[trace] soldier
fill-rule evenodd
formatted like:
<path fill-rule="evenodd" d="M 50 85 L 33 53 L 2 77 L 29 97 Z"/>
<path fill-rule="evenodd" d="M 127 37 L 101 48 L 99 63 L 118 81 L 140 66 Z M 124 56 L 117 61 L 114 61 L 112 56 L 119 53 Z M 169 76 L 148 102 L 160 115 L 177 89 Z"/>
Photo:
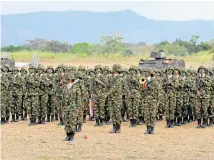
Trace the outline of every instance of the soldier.
<path fill-rule="evenodd" d="M 45 124 L 45 120 L 47 112 L 48 95 L 47 93 L 48 81 L 48 80 L 45 73 L 45 68 L 41 66 L 38 67 L 39 81 L 39 101 L 38 106 L 39 104 L 38 109 L 38 124 Z"/>
<path fill-rule="evenodd" d="M 182 120 L 182 116 L 183 100 L 183 81 L 181 75 L 181 71 L 177 68 L 175 68 L 174 71 L 173 79 L 174 83 L 175 93 L 176 100 L 174 120 L 175 125 L 181 126 Z M 186 116 L 185 115 L 184 120 L 186 123 L 187 121 Z"/>
<path fill-rule="evenodd" d="M 74 76 L 72 75 L 71 74 L 68 78 L 68 82 L 66 86 L 64 86 L 63 93 L 63 114 L 63 120 L 67 137 L 66 136 L 65 141 L 73 141 L 76 129 L 77 121 L 77 117 L 78 111 L 77 106 L 81 106 L 81 95 L 78 85 L 74 84 Z"/>
<path fill-rule="evenodd" d="M 3 67 L 2 66 L 1 71 L 4 74 L 1 74 L 1 124 L 3 124 L 7 122 L 8 122 L 8 121 L 7 117 L 8 118 L 6 113 L 7 111 L 8 106 L 7 102 L 8 94 L 8 90 L 9 82 L 6 75 L 5 75 L 6 73 L 4 72 L 7 72 L 7 68 Z"/>
<path fill-rule="evenodd" d="M 167 124 L 166 128 L 170 128 L 174 127 L 174 115 L 176 103 L 175 91 L 173 78 L 173 74 L 174 70 L 171 68 L 167 68 L 166 71 L 165 70 L 167 76 L 165 77 L 163 87 L 164 85 L 164 89 L 166 96 L 166 100 L 167 100 L 166 102 L 165 113 Z"/>
<path fill-rule="evenodd" d="M 23 85 L 24 87 L 23 82 L 21 76 L 19 74 L 19 69 L 15 67 L 13 71 L 13 80 L 12 97 L 11 110 L 12 118 L 11 122 L 18 122 L 19 120 L 19 118 L 21 114 L 22 99 L 23 91 Z"/>
<path fill-rule="evenodd" d="M 54 120 L 55 110 L 55 100 L 56 102 L 55 95 L 55 90 L 54 75 L 54 70 L 52 66 L 48 66 L 46 70 L 47 74 L 47 78 L 48 82 L 47 80 L 48 85 L 47 90 L 48 96 L 47 111 L 47 122 L 51 122 L 49 121 L 53 122 L 55 119 Z"/>
<path fill-rule="evenodd" d="M 214 82 L 213 73 L 211 69 L 207 71 L 209 72 L 208 73 L 211 80 L 210 95 L 210 100 L 208 110 L 208 117 L 209 121 L 207 123 L 208 126 L 212 126 L 213 124 L 214 113 L 213 111 L 214 107 L 213 109 L 214 103 L 213 104 L 214 100 Z"/>
<path fill-rule="evenodd" d="M 36 73 L 37 71 L 35 67 L 31 66 L 30 66 L 28 70 L 29 70 L 29 74 L 27 75 L 26 76 L 26 94 L 27 96 L 26 105 L 28 109 L 28 113 L 30 117 L 30 125 L 35 125 L 38 113 L 38 103 L 39 97 L 38 93 L 39 89 L 39 77 L 37 73 Z"/>
<path fill-rule="evenodd" d="M 208 72 L 206 68 L 202 66 L 201 65 L 198 69 L 198 74 L 199 74 L 196 80 L 197 90 L 197 97 L 196 112 L 196 116 L 198 121 L 198 125 L 197 128 L 205 128 L 207 126 L 208 118 L 208 109 L 210 100 L 211 92 L 210 94 L 211 88 L 211 81 L 209 75 L 208 77 Z M 202 124 L 201 126 L 201 122 L 202 120 Z"/>
<path fill-rule="evenodd" d="M 121 114 L 122 96 L 122 75 L 121 77 L 120 73 L 122 69 L 122 68 L 120 64 L 114 64 L 112 69 L 114 74 L 112 78 L 111 77 L 110 85 L 110 89 L 106 96 L 109 96 L 110 105 L 111 113 L 111 117 L 113 125 L 113 130 L 109 132 L 112 133 L 120 133 L 121 131 Z"/>
<path fill-rule="evenodd" d="M 28 72 L 27 71 L 23 66 L 20 71 L 21 75 L 21 76 L 23 83 L 24 87 L 23 85 L 22 99 L 21 112 L 21 120 L 27 120 L 27 113 L 26 98 L 27 100 L 26 94 L 27 90 L 26 92 L 26 76 Z"/>
<path fill-rule="evenodd" d="M 135 127 L 137 126 L 138 114 L 138 110 L 140 102 L 140 96 L 139 87 L 140 85 L 139 80 L 137 76 L 137 68 L 135 66 L 131 66 L 129 70 L 130 74 L 130 77 L 129 75 L 127 79 L 126 77 L 126 87 L 125 85 L 126 92 L 127 104 L 128 108 L 128 112 L 130 120 L 130 127 Z"/>
<path fill-rule="evenodd" d="M 148 77 L 147 79 L 145 91 L 145 121 L 147 128 L 145 134 L 154 134 L 155 121 L 156 121 L 157 106 L 159 91 L 159 87 L 157 82 L 158 82 L 155 77 L 155 72 L 153 71 L 151 71 L 149 79 Z"/>
<path fill-rule="evenodd" d="M 56 110 L 55 114 L 55 118 L 57 121 L 58 117 L 58 113 L 59 115 L 60 121 L 59 125 L 63 125 L 63 117 L 62 119 L 63 108 L 62 104 L 63 98 L 63 93 L 62 95 L 63 90 L 61 89 L 63 89 L 63 85 L 67 83 L 64 75 L 65 70 L 63 65 L 59 65 L 56 69 L 56 73 L 54 78 L 56 90 L 56 95 L 55 112 Z"/>

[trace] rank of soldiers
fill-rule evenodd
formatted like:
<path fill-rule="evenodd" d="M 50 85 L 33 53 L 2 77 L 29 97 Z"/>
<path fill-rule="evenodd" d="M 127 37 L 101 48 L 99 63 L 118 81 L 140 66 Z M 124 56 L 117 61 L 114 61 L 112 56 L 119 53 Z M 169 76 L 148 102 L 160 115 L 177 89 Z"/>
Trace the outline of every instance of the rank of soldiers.
<path fill-rule="evenodd" d="M 36 68 L 32 66 L 27 69 L 23 68 L 20 69 L 16 68 L 12 70 L 6 66 L 1 66 L 1 124 L 6 124 L 10 122 L 17 122 L 20 120 L 25 120 L 29 117 L 30 125 L 44 124 L 47 122 L 59 121 L 59 125 L 64 125 L 67 136 L 65 141 L 73 141 L 75 132 L 81 132 L 82 124 L 86 122 L 87 115 L 89 115 L 89 120 L 95 120 L 95 126 L 102 126 L 106 124 L 112 124 L 113 128 L 109 133 L 120 133 L 121 129 L 121 122 L 125 121 L 130 122 L 130 128 L 145 123 L 147 128 L 145 134 L 154 134 L 154 129 L 156 121 L 161 121 L 165 115 L 167 129 L 176 126 L 180 126 L 193 121 L 197 120 L 197 128 L 203 128 L 213 125 L 214 115 L 214 69 L 207 68 L 200 66 L 197 71 L 185 69 L 172 68 L 168 68 L 164 70 L 144 69 L 140 69 L 136 66 L 132 66 L 128 69 L 124 68 L 119 64 L 115 64 L 111 69 L 107 66 L 96 65 L 94 69 L 87 69 L 82 64 L 77 68 L 74 66 L 68 66 L 60 65 L 54 69 L 51 65 L 46 68 L 40 66 Z"/>

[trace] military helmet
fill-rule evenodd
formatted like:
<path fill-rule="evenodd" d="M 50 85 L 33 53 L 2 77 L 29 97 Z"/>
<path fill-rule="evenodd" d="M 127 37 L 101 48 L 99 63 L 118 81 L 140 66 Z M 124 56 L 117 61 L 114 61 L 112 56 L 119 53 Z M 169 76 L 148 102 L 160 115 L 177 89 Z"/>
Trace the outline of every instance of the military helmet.
<path fill-rule="evenodd" d="M 77 68 L 74 66 L 68 66 L 70 70 L 77 71 Z"/>
<path fill-rule="evenodd" d="M 54 70 L 53 66 L 47 66 L 46 71 L 46 72 L 50 69 L 52 69 L 53 73 L 56 71 Z"/>
<path fill-rule="evenodd" d="M 172 67 L 168 67 L 167 69 L 166 67 L 165 73 L 166 73 L 170 70 L 172 70 L 172 73 L 174 73 L 174 69 Z"/>
<path fill-rule="evenodd" d="M 102 65 L 95 65 L 94 70 L 99 69 L 103 70 L 102 69 Z"/>
<path fill-rule="evenodd" d="M 198 71 L 197 70 L 198 74 L 200 70 L 203 69 L 205 70 L 205 73 L 207 73 L 208 69 L 204 66 L 199 66 Z"/>
<path fill-rule="evenodd" d="M 33 69 L 36 71 L 37 71 L 37 68 L 33 66 L 30 66 L 28 69 L 28 70 Z"/>
<path fill-rule="evenodd" d="M 82 65 L 81 64 L 78 68 L 78 71 L 82 70 L 86 71 L 86 67 Z"/>
<path fill-rule="evenodd" d="M 122 66 L 119 64 L 114 64 L 112 68 L 113 72 L 121 72 L 122 70 Z"/>
<path fill-rule="evenodd" d="M 131 65 L 129 69 L 130 70 L 128 71 L 133 70 L 137 71 L 138 70 L 137 66 L 133 65 Z"/>
<path fill-rule="evenodd" d="M 27 71 L 25 67 L 22 67 L 20 71 L 21 72 L 26 72 L 27 74 Z"/>
<path fill-rule="evenodd" d="M 179 75 L 181 75 L 181 72 L 179 68 L 174 68 L 174 72 L 177 71 L 178 71 Z"/>
<path fill-rule="evenodd" d="M 1 70 L 4 72 L 9 72 L 10 70 L 9 66 L 5 65 L 1 67 Z M 8 71 L 5 71 L 6 70 Z"/>
<path fill-rule="evenodd" d="M 14 67 L 13 70 L 14 71 L 19 71 L 19 68 L 18 67 Z"/>
<path fill-rule="evenodd" d="M 63 69 L 61 70 L 65 71 L 65 66 L 62 64 L 61 64 L 57 66 L 55 70 L 56 72 L 60 69 Z"/>

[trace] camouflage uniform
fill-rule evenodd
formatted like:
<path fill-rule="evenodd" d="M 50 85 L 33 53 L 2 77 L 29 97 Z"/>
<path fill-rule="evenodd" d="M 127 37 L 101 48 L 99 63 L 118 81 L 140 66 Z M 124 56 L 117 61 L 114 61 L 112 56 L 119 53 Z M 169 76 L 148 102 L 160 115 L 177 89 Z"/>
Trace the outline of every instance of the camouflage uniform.
<path fill-rule="evenodd" d="M 208 109 L 211 96 L 211 80 L 209 76 L 206 74 L 208 74 L 207 69 L 202 66 L 198 68 L 198 71 L 199 75 L 196 80 L 197 90 L 198 88 L 197 95 L 196 113 L 196 116 L 198 120 L 198 124 L 197 128 L 205 128 L 207 126 L 208 118 Z M 201 120 L 203 120 L 202 124 L 201 126 Z M 204 73 L 199 73 L 199 72 L 203 72 Z"/>
<path fill-rule="evenodd" d="M 151 80 L 150 78 L 148 79 L 147 80 L 145 91 L 145 122 L 147 126 L 147 130 L 146 130 L 145 134 L 154 134 L 154 128 L 156 119 L 157 109 L 158 96 L 159 92 L 159 87 L 157 82 L 158 82 L 156 78 L 155 79 L 155 75 L 154 71 L 151 71 Z"/>
<path fill-rule="evenodd" d="M 56 101 L 55 97 L 56 99 L 55 94 L 55 85 L 54 81 L 55 83 L 54 77 L 55 79 L 54 74 L 54 70 L 52 66 L 48 66 L 46 70 L 47 74 L 47 81 L 48 79 L 47 84 L 48 82 L 47 90 L 48 96 L 47 111 L 47 122 L 51 122 L 50 121 L 52 122 L 56 119 L 54 118 L 55 112 L 55 101 Z"/>
<path fill-rule="evenodd" d="M 114 64 L 112 69 L 114 73 L 114 75 L 111 79 L 110 84 L 110 89 L 108 93 L 107 92 L 107 96 L 109 96 L 110 106 L 111 113 L 111 117 L 113 124 L 113 130 L 109 133 L 120 133 L 121 123 L 121 114 L 122 96 L 122 76 L 119 74 L 117 73 L 120 73 L 122 68 L 121 65 L 117 64 Z"/>
<path fill-rule="evenodd" d="M 41 67 L 38 68 L 39 78 L 39 94 L 38 111 L 38 124 L 44 124 L 45 122 L 45 120 L 47 112 L 48 95 L 47 92 L 48 82 L 47 84 L 48 80 L 47 77 L 45 73 L 45 68 Z"/>
<path fill-rule="evenodd" d="M 78 85 L 74 84 L 72 84 L 74 79 L 74 75 L 73 77 L 72 75 L 68 77 L 68 84 L 64 86 L 63 87 L 63 120 L 65 128 L 65 133 L 66 131 L 67 137 L 64 139 L 67 141 L 73 141 L 73 139 L 75 134 L 77 122 L 77 117 L 78 111 L 77 106 L 81 106 L 81 92 Z"/>
<path fill-rule="evenodd" d="M 26 92 L 26 77 L 27 73 L 28 73 L 26 69 L 22 67 L 20 71 L 23 83 L 24 87 L 23 85 L 22 99 L 21 112 L 21 119 L 23 120 L 27 120 L 27 113 L 26 98 L 27 100 L 26 94 L 27 90 Z"/>
<path fill-rule="evenodd" d="M 180 126 L 182 121 L 182 116 L 183 100 L 183 81 L 181 77 L 181 71 L 177 68 L 174 69 L 174 75 L 173 77 L 175 90 L 176 103 L 175 108 L 174 122 L 175 124 Z M 186 121 L 186 116 L 184 120 Z M 177 74 L 175 74 L 176 73 L 177 71 Z"/>
<path fill-rule="evenodd" d="M 168 128 L 173 127 L 174 123 L 174 115 L 176 103 L 176 100 L 174 83 L 172 75 L 174 71 L 172 68 L 168 68 L 167 70 L 166 68 L 166 73 L 167 75 L 164 80 L 164 83 L 163 84 L 166 96 L 166 102 L 165 113 L 167 124 L 167 126 Z M 173 72 L 171 73 L 168 72 Z"/>
<path fill-rule="evenodd" d="M 36 73 L 37 71 L 35 67 L 31 66 L 30 68 L 29 66 L 29 73 L 30 74 L 26 75 L 26 91 L 27 97 L 26 104 L 29 116 L 30 116 L 30 125 L 34 125 L 36 124 L 36 120 L 38 115 L 38 106 L 39 94 L 38 96 L 39 90 L 39 77 L 37 73 Z"/>
<path fill-rule="evenodd" d="M 11 106 L 12 121 L 10 122 L 14 122 L 14 121 L 18 122 L 19 120 L 19 118 L 21 114 L 22 99 L 23 91 L 23 87 L 24 87 L 22 79 L 20 75 L 19 76 L 19 72 L 18 68 L 15 68 L 13 71 L 14 75 L 13 73 L 13 80 L 12 97 L 12 102 L 10 106 Z"/>
<path fill-rule="evenodd" d="M 1 124 L 3 124 L 9 121 L 8 120 L 9 118 L 7 116 L 7 112 L 6 114 L 8 106 L 7 102 L 8 96 L 8 90 L 9 82 L 6 75 L 5 71 L 2 67 L 1 69 L 1 72 L 3 72 L 3 74 L 1 74 Z"/>

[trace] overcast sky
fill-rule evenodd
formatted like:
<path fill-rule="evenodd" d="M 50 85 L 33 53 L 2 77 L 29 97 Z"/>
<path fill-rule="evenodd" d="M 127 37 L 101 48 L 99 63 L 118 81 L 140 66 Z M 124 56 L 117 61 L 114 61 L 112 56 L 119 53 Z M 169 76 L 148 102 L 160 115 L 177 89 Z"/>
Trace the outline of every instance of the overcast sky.
<path fill-rule="evenodd" d="M 159 20 L 196 20 L 194 19 L 214 20 L 214 1 L 204 2 L 120 2 L 111 2 L 113 1 L 105 2 L 60 2 L 52 1 L 43 2 L 39 1 L 35 2 L 7 2 L 3 1 L 1 7 L 2 14 L 9 14 L 26 13 L 30 12 L 49 11 L 57 11 L 76 10 L 80 10 L 98 12 L 105 12 L 118 11 L 122 10 L 129 9 L 141 15 L 152 19 Z"/>

